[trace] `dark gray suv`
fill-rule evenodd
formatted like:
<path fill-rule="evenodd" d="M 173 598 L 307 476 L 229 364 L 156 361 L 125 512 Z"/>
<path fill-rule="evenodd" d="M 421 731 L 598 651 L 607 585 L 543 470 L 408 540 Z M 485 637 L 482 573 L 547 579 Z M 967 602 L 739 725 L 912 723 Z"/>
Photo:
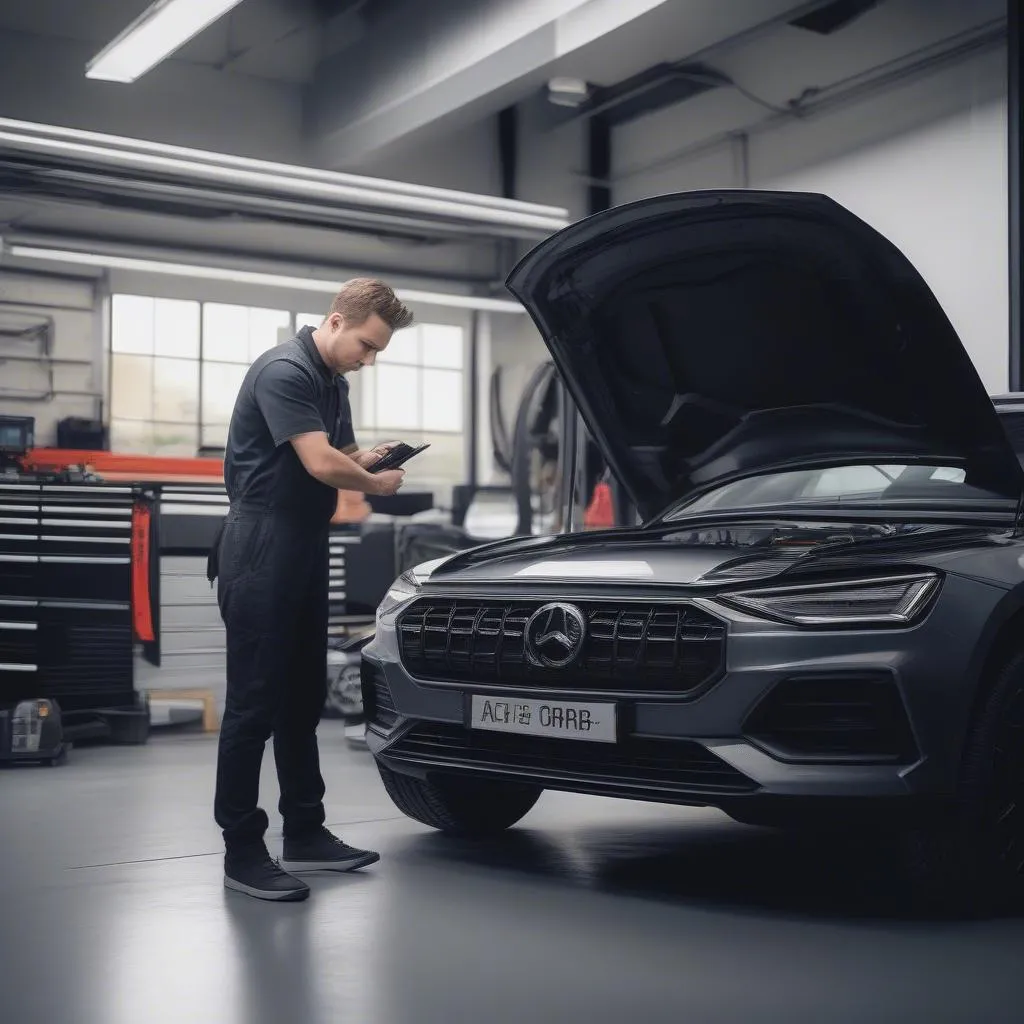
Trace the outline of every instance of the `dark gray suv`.
<path fill-rule="evenodd" d="M 905 835 L 916 877 L 984 903 L 1021 896 L 1024 867 L 1024 546 L 1020 530 L 1024 474 L 1006 432 L 950 322 L 918 273 L 889 241 L 829 199 L 816 195 L 727 191 L 665 196 L 623 206 L 576 223 L 538 246 L 513 271 L 507 285 L 531 313 L 588 428 L 641 514 L 637 528 L 493 543 L 425 565 L 398 578 L 379 610 L 376 637 L 363 651 L 362 680 L 370 747 L 391 798 L 406 814 L 448 833 L 481 834 L 509 828 L 549 789 L 715 807 L 743 822 L 800 827 L 872 823 Z"/>

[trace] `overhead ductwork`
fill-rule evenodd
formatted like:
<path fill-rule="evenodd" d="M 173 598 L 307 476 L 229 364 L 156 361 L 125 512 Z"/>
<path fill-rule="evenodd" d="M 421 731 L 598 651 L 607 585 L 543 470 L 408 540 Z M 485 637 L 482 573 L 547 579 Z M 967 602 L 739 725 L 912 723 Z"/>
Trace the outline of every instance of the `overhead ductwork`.
<path fill-rule="evenodd" d="M 0 189 L 12 193 L 56 201 L 79 202 L 205 218 L 240 217 L 322 227 L 328 225 L 385 236 L 417 238 L 421 240 L 482 237 L 537 240 L 567 225 L 568 210 L 496 197 L 416 185 L 184 148 L 78 130 L 0 118 Z"/>

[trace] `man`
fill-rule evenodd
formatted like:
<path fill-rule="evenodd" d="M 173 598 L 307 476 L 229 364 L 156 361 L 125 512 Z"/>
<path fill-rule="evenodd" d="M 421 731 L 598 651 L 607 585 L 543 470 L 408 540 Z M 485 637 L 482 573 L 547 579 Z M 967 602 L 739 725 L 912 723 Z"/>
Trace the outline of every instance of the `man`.
<path fill-rule="evenodd" d="M 218 579 L 218 600 L 227 636 L 227 695 L 219 745 L 214 812 L 225 841 L 225 886 L 269 901 L 306 899 L 310 888 L 294 875 L 309 870 L 352 870 L 378 861 L 377 853 L 351 848 L 324 828 L 324 782 L 320 772 L 316 731 L 326 696 L 328 595 L 328 533 L 340 489 L 378 495 L 393 495 L 402 484 L 403 471 L 367 471 L 388 448 L 363 451 L 356 447 L 345 375 L 372 365 L 395 331 L 411 324 L 412 315 L 385 283 L 358 278 L 343 285 L 319 329 L 303 328 L 294 338 L 261 355 L 247 371 L 234 406 L 225 454 L 225 482 L 231 506 L 211 558 L 210 577 Z M 269 818 L 258 805 L 260 769 L 266 743 L 273 736 L 284 833 L 284 855 L 280 863 L 271 859 L 264 840 Z"/>

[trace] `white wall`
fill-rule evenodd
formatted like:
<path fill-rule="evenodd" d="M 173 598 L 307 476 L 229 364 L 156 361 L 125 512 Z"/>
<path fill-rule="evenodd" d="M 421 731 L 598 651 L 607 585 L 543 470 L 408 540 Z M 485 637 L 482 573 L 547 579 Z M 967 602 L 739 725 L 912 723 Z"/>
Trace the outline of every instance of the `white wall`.
<path fill-rule="evenodd" d="M 695 118 L 725 116 L 723 106 L 735 101 L 712 93 L 629 124 L 615 133 L 613 150 L 616 161 L 614 201 L 618 204 L 661 193 L 707 188 L 753 187 L 821 192 L 832 197 L 892 239 L 921 272 L 950 316 L 990 393 L 1004 390 L 1008 382 L 1008 219 L 1005 50 L 992 50 L 803 119 L 770 119 L 744 136 L 717 139 L 709 121 L 702 134 L 693 127 Z M 706 148 L 687 153 L 678 140 L 703 134 L 712 141 Z"/>
<path fill-rule="evenodd" d="M 41 394 L 49 388 L 47 364 L 39 355 L 39 347 L 0 337 L 0 414 L 34 417 L 36 422 L 36 445 L 55 446 L 57 421 L 66 417 L 96 418 L 100 411 L 99 403 L 104 387 L 104 367 L 101 355 L 101 329 L 92 282 L 0 271 L 0 322 L 7 322 L 8 313 L 34 319 L 52 318 L 53 324 L 53 343 L 51 353 L 55 394 L 49 399 L 16 398 L 9 394 L 13 391 Z"/>
<path fill-rule="evenodd" d="M 764 183 L 767 187 L 820 192 L 829 195 L 889 237 L 917 267 L 944 307 L 990 393 L 1002 392 L 1008 387 L 1008 279 L 1006 102 L 1000 100 L 943 120 L 890 141 Z"/>

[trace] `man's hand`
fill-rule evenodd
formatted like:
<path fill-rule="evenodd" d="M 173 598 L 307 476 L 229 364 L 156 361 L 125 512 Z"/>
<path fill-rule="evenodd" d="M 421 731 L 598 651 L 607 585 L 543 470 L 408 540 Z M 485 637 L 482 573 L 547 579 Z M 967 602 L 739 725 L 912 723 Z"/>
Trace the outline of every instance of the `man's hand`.
<path fill-rule="evenodd" d="M 394 495 L 400 488 L 403 482 L 404 476 L 404 470 L 400 469 L 394 470 L 386 470 L 374 475 L 374 479 L 377 484 L 377 488 L 372 493 L 382 496 L 387 496 Z"/>
<path fill-rule="evenodd" d="M 378 461 L 392 450 L 393 444 L 386 443 L 382 443 L 369 450 L 358 450 L 352 453 L 350 457 L 359 465 L 365 469 L 370 469 Z"/>

